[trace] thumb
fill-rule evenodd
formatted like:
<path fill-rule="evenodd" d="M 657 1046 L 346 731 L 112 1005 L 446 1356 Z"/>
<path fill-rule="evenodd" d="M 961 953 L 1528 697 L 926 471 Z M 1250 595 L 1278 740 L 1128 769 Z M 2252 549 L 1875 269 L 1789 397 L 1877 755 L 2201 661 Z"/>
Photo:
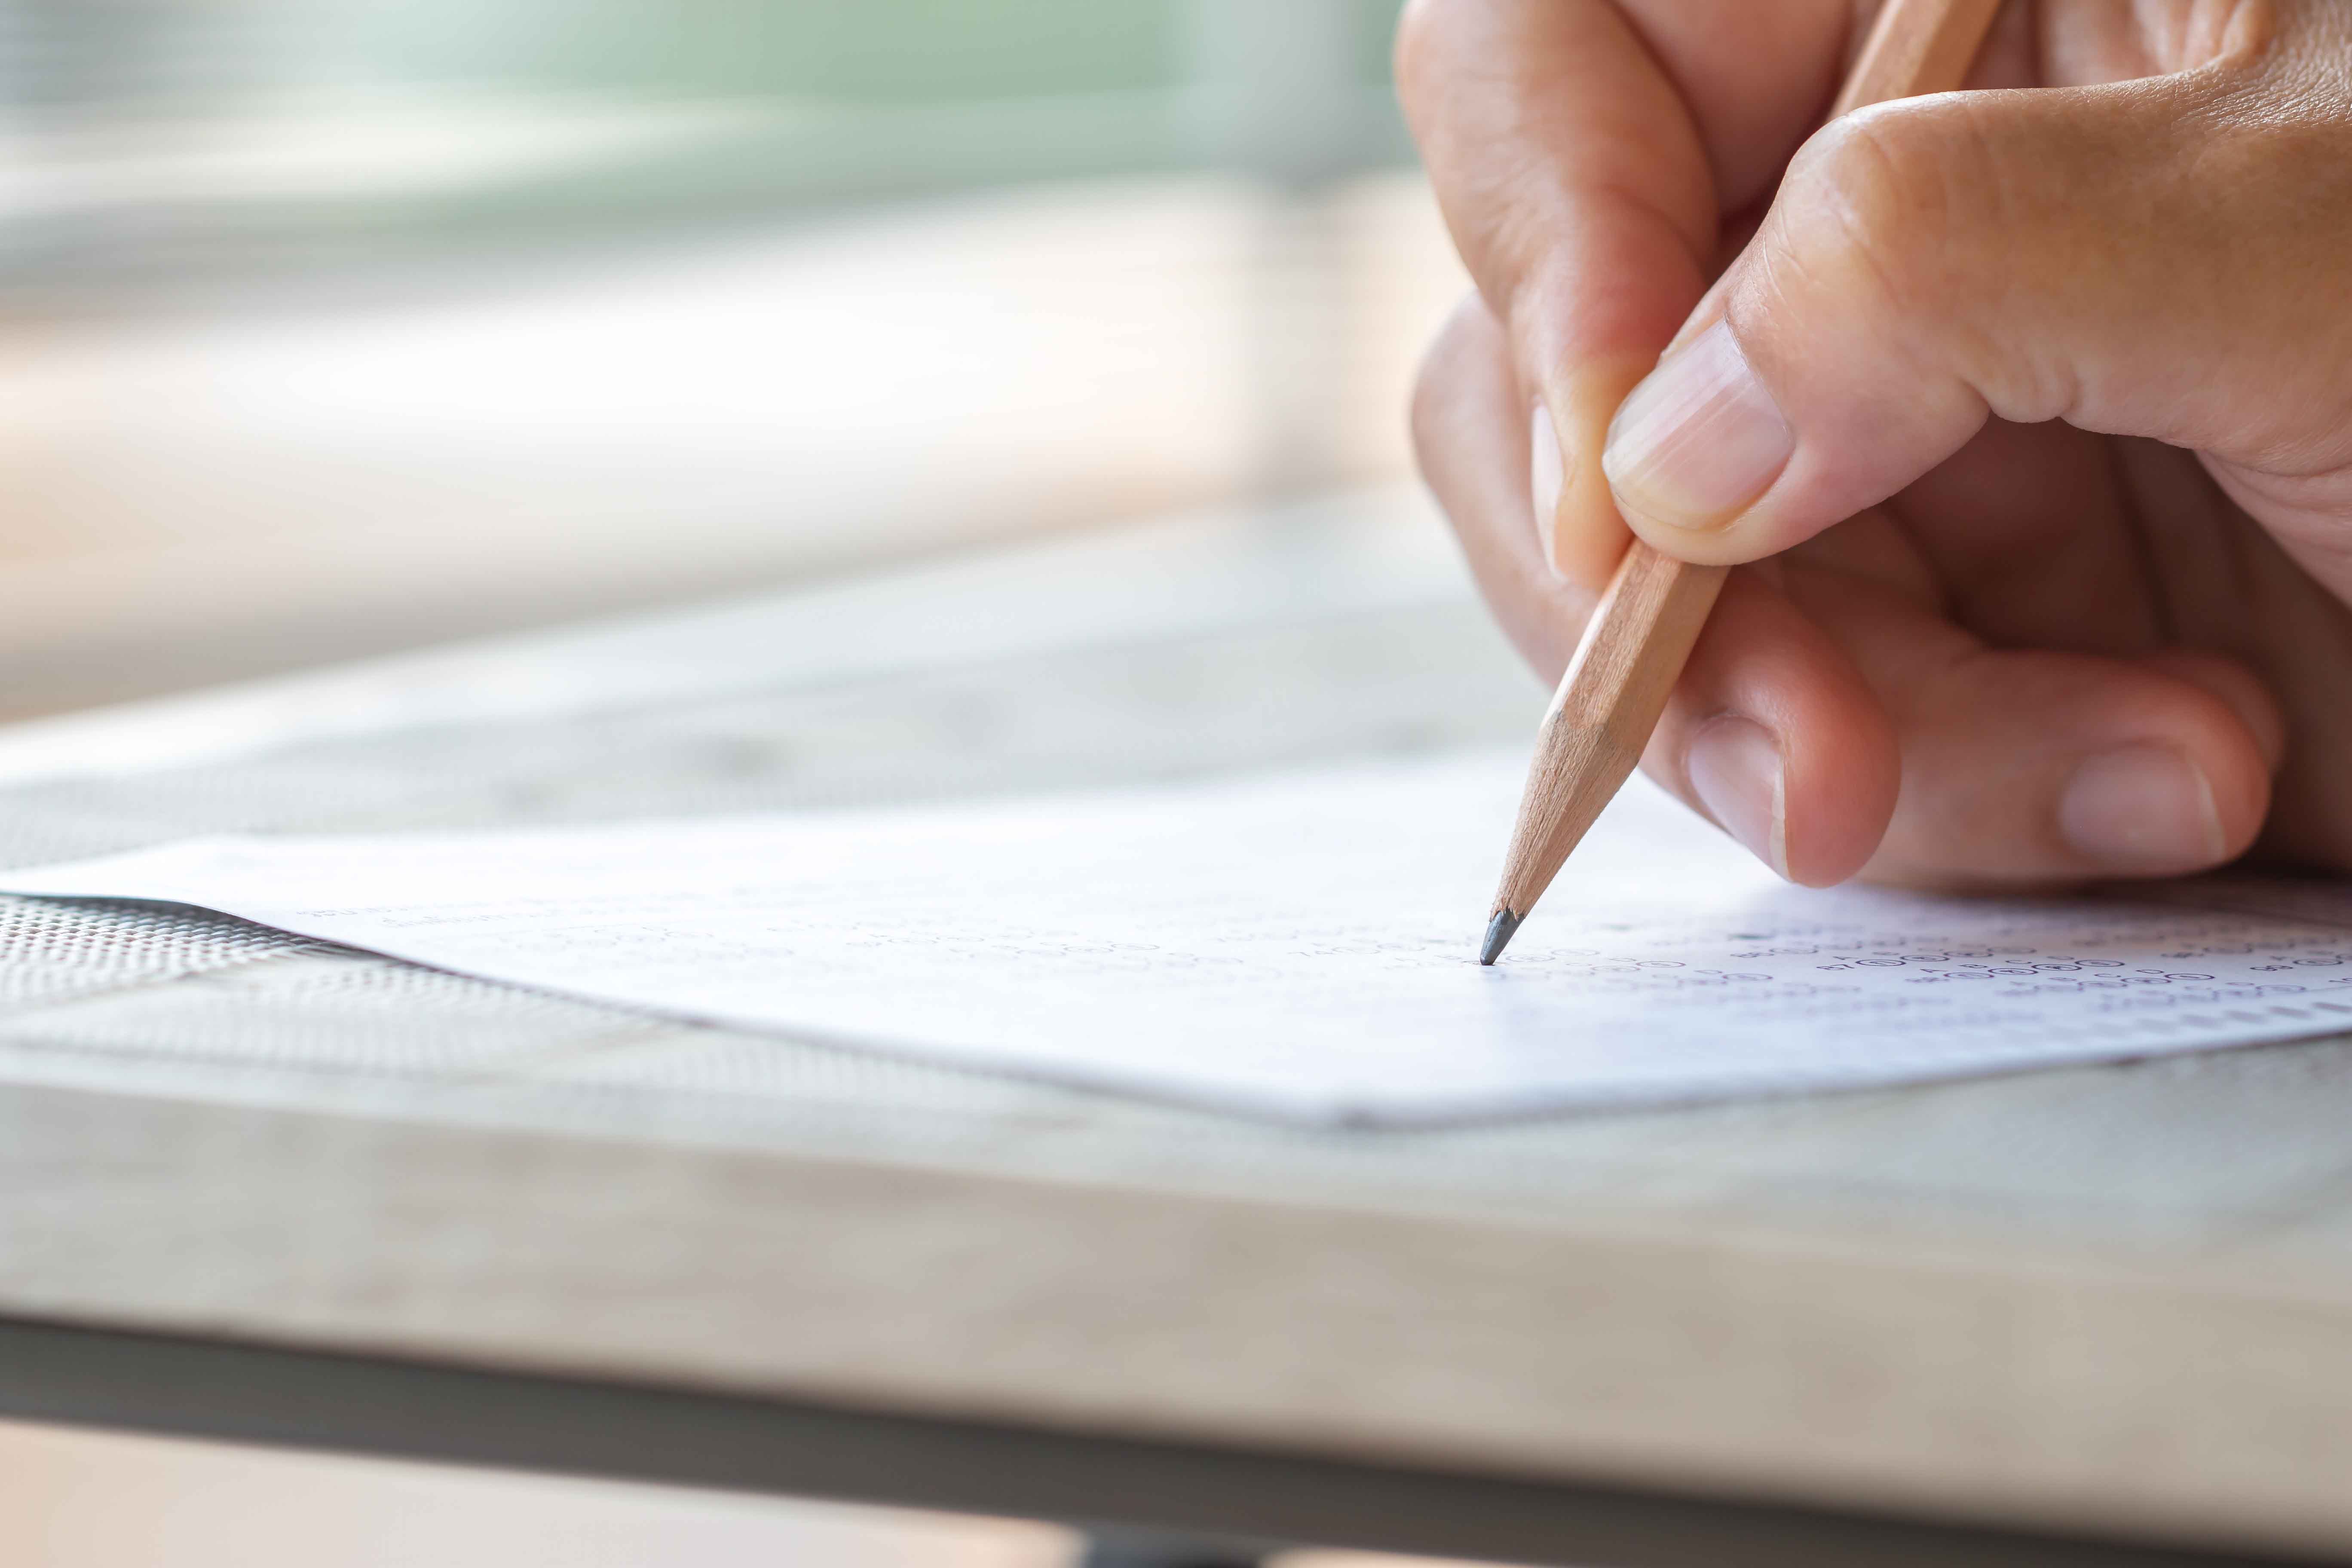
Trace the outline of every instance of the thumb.
<path fill-rule="evenodd" d="M 1757 237 L 1653 374 L 1627 398 L 1612 428 L 1603 466 L 1628 521 L 1658 548 L 1696 562 L 1742 562 L 1780 551 L 1892 495 L 1956 452 L 1992 416 L 2024 424 L 2059 418 L 2092 431 L 2153 437 L 2262 472 L 2308 475 L 2352 462 L 2352 314 L 2336 308 L 2352 196 L 2352 143 L 2335 108 L 2283 104 L 2267 51 L 2249 50 L 2184 74 L 2095 87 L 1950 94 L 1880 105 L 1825 127 L 1797 157 Z"/>

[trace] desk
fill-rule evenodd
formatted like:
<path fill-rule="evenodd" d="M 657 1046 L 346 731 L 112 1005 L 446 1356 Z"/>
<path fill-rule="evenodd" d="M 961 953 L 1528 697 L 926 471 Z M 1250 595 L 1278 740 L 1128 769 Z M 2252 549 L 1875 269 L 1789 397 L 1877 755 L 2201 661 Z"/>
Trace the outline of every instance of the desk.
<path fill-rule="evenodd" d="M 1231 1542 L 1289 1541 L 1632 1568 L 2352 1560 L 2352 1039 L 1879 1092 L 1401 1133 L 1286 1128 L 617 1012 L 423 971 L 203 916 L 0 904 L 0 1415 L 1048 1518 Z M 1543 698 L 1486 627 L 1433 521 L 1397 492 L 1158 524 L 816 592 L 464 649 L 0 732 L 0 854 L 17 864 L 214 829 L 338 830 L 943 798 L 1524 738 Z"/>

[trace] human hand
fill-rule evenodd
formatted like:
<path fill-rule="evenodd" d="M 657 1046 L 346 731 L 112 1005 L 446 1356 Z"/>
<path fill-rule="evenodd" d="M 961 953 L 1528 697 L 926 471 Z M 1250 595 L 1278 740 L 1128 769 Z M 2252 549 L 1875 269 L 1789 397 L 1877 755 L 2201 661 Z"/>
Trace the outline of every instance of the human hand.
<path fill-rule="evenodd" d="M 1413 414 L 1420 459 L 1493 608 L 1528 660 L 1555 679 L 1633 529 L 1664 552 L 1735 570 L 1644 757 L 1644 769 L 1790 878 L 1998 888 L 2194 871 L 2246 855 L 2352 870 L 2352 6 L 2336 0 L 2049 0 L 2004 9 L 1966 91 L 1867 108 L 1810 137 L 1874 8 L 1843 0 L 1413 0 L 1398 37 L 1399 83 L 1450 227 L 1477 285 L 1425 361 Z"/>

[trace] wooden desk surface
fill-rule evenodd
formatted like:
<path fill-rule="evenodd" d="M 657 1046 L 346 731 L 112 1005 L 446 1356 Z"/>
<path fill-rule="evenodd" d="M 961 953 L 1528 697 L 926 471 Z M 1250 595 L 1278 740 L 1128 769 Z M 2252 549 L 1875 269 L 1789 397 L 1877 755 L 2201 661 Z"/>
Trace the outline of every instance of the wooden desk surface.
<path fill-rule="evenodd" d="M 1441 1552 L 1655 1563 L 2170 1562 L 2132 1544 L 2352 1559 L 2352 1039 L 1911 1089 L 1407 1133 L 1290 1129 L 655 1019 L 467 981 L 197 916 L 0 903 L 0 1412 Z M 1523 738 L 1543 698 L 1487 628 L 1416 500 L 1379 494 L 1263 517 L 1186 521 L 800 596 L 429 658 L 0 734 L 0 855 L 20 863 L 223 827 L 326 830 L 945 797 Z"/>

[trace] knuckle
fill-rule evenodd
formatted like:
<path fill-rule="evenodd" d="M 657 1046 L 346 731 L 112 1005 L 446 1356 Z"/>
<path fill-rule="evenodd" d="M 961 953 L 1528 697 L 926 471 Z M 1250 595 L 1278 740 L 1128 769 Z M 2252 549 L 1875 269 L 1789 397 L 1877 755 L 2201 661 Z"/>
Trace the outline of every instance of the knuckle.
<path fill-rule="evenodd" d="M 1764 280 L 1775 308 L 1790 307 L 1796 319 L 1873 342 L 1874 352 L 1909 360 L 1918 371 L 1969 385 L 2004 417 L 2030 422 L 2059 416 L 2081 395 L 2069 358 L 2018 334 L 2015 312 L 2043 308 L 2064 289 L 2036 274 L 2079 225 L 2064 209 L 2069 181 L 2082 174 L 2050 167 L 2053 153 L 2039 128 L 1997 125 L 1983 104 L 1958 97 L 1886 104 L 1853 114 L 1828 128 L 1800 153 L 1775 209 Z"/>
<path fill-rule="evenodd" d="M 1433 345 L 1424 354 L 1418 368 L 1409 406 L 1410 437 L 1417 468 L 1426 479 L 1433 471 L 1433 458 L 1436 448 L 1437 401 L 1442 395 L 1437 346 Z"/>
<path fill-rule="evenodd" d="M 1955 135 L 1949 112 L 1923 113 L 1900 103 L 1847 117 L 1809 142 L 1790 172 L 1781 236 L 1786 249 L 1811 275 L 1847 295 L 1858 286 L 1874 290 L 1885 306 L 1899 314 L 1940 293 L 1948 243 L 1968 221 L 1957 209 L 1968 180 L 1955 165 L 1965 159 L 1967 138 Z"/>
<path fill-rule="evenodd" d="M 1456 305 L 1425 351 L 1418 367 L 1410 403 L 1409 427 L 1418 466 L 1426 477 L 1436 474 L 1445 432 L 1457 404 L 1466 360 L 1492 332 L 1490 320 L 1479 297 L 1473 293 Z"/>

